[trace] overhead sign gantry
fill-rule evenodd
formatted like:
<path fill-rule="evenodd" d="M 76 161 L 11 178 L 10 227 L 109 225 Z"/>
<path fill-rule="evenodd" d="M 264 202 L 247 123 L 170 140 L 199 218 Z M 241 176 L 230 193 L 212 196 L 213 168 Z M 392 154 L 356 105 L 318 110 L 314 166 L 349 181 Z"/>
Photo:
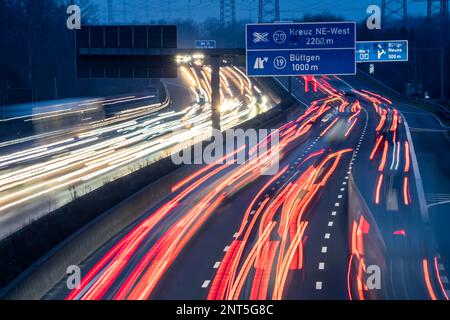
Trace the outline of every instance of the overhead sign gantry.
<path fill-rule="evenodd" d="M 257 77 L 282 76 L 317 75 L 351 75 L 356 74 L 356 22 L 321 22 L 319 23 L 286 23 L 264 24 L 250 24 L 246 25 L 247 75 Z"/>
<path fill-rule="evenodd" d="M 87 25 L 76 31 L 76 66 L 78 78 L 159 78 L 177 78 L 177 65 L 173 54 L 169 53 L 165 54 L 163 50 L 177 49 L 177 27 L 173 25 Z"/>

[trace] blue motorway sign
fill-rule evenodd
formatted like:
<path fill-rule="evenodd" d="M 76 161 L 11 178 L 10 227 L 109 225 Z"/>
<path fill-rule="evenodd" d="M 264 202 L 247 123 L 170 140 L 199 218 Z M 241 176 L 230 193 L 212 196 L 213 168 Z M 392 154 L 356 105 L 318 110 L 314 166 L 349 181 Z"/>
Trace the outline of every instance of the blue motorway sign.
<path fill-rule="evenodd" d="M 325 75 L 344 74 L 356 74 L 356 27 L 354 22 L 321 22 L 319 23 L 290 23 L 268 24 L 248 24 L 246 27 L 247 75 L 256 77 L 271 76 Z"/>
<path fill-rule="evenodd" d="M 215 49 L 216 47 L 216 40 L 195 40 L 195 48 L 198 49 Z"/>
<path fill-rule="evenodd" d="M 358 41 L 356 45 L 357 48 L 356 53 L 356 60 L 358 63 L 367 62 L 395 62 L 408 61 L 408 40 L 390 40 L 388 41 Z"/>

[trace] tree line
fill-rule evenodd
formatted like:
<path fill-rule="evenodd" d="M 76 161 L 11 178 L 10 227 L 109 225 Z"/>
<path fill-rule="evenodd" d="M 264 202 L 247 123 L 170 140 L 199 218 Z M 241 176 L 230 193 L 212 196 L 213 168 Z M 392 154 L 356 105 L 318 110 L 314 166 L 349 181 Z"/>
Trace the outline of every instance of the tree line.
<path fill-rule="evenodd" d="M 74 4 L 80 5 L 82 13 L 82 24 L 97 23 L 101 20 L 96 17 L 96 8 L 92 0 L 0 0 L 0 83 L 7 83 L 11 87 L 37 88 L 39 100 L 54 98 L 56 85 L 59 97 L 70 97 L 84 95 L 77 82 L 75 72 L 74 31 L 68 30 L 66 26 L 67 15 L 66 10 L 69 5 Z M 221 26 L 218 19 L 210 18 L 200 22 L 187 17 L 169 21 L 165 20 L 150 21 L 149 24 L 176 24 L 178 28 L 178 46 L 186 48 L 193 47 L 195 39 L 215 39 L 219 47 L 243 47 L 245 43 L 245 24 L 255 21 L 241 20 L 235 25 Z M 375 31 L 366 29 L 365 20 L 359 21 L 357 29 L 358 40 L 410 39 L 410 48 L 420 48 L 449 47 L 448 40 L 442 44 L 438 17 L 429 22 L 423 17 L 410 17 L 408 27 L 403 27 L 400 21 L 391 23 L 390 28 Z M 376 65 L 381 77 L 387 73 L 386 79 L 398 90 L 404 91 L 405 76 L 422 82 L 431 95 L 437 95 L 439 90 L 435 83 L 440 71 L 438 51 L 420 50 L 410 58 L 411 62 L 402 64 L 397 68 Z M 314 15 L 308 14 L 298 17 L 287 17 L 283 20 L 302 21 L 341 21 L 345 18 L 328 13 Z M 401 69 L 402 77 L 396 77 L 391 73 Z M 446 50 L 446 68 L 450 59 L 449 54 L 450 50 Z"/>

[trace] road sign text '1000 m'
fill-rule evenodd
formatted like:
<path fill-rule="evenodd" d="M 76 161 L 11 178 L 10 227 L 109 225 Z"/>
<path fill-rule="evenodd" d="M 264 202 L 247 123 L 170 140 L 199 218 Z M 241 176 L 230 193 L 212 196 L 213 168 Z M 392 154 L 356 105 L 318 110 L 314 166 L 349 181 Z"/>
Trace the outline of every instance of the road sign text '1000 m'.
<path fill-rule="evenodd" d="M 352 22 L 321 22 L 319 23 L 290 23 L 268 24 L 248 24 L 246 28 L 247 74 L 256 77 L 279 76 L 320 75 L 339 75 L 356 74 L 356 24 Z"/>

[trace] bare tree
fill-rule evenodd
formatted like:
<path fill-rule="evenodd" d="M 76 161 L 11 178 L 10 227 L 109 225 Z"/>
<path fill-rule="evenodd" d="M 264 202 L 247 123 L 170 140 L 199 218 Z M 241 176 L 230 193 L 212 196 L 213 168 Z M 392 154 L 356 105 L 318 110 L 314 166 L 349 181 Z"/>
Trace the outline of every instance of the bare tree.
<path fill-rule="evenodd" d="M 65 5 L 67 7 L 71 5 L 76 5 L 80 8 L 81 12 L 81 16 L 82 22 L 86 24 L 91 23 L 96 19 L 97 6 L 90 0 L 62 0 L 62 1 Z"/>

